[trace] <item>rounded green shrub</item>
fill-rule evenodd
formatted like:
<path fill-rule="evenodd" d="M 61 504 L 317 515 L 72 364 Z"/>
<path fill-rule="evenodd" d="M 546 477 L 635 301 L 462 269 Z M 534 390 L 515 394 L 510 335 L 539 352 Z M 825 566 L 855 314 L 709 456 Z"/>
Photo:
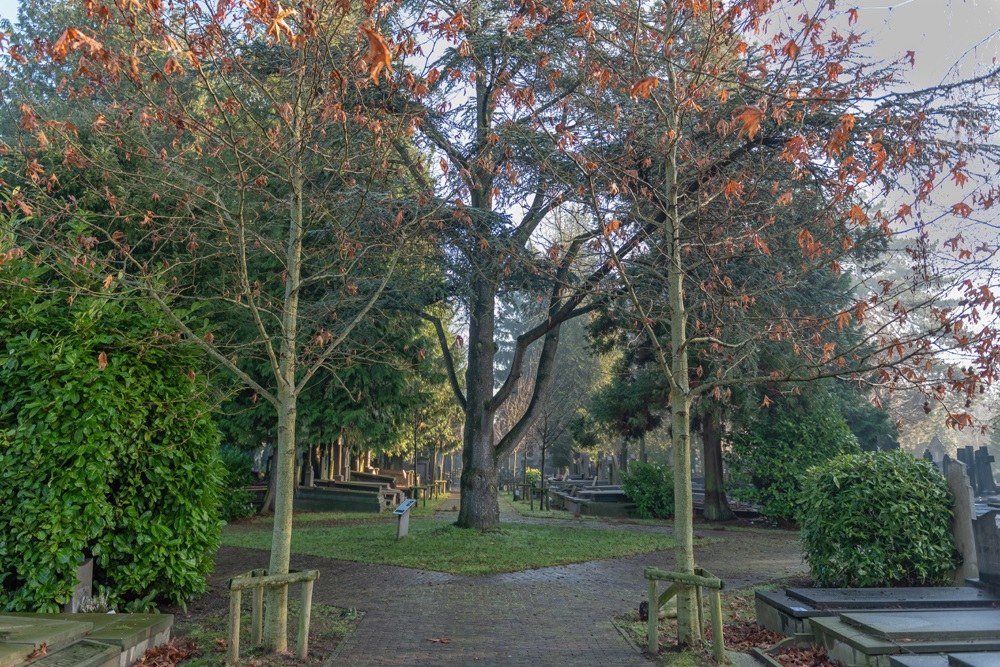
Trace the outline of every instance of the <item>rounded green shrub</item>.
<path fill-rule="evenodd" d="M 621 473 L 621 485 L 624 492 L 635 504 L 637 513 L 643 518 L 668 518 L 673 515 L 674 507 L 673 480 L 671 471 L 665 467 L 654 463 L 645 463 L 636 461 L 631 463 L 629 469 Z"/>
<path fill-rule="evenodd" d="M 800 523 L 806 558 L 816 584 L 827 587 L 861 587 L 947 585 L 958 562 L 951 531 L 952 501 L 944 479 L 931 463 L 897 450 L 844 455 L 809 470 L 803 484 Z"/>
<path fill-rule="evenodd" d="M 534 486 L 538 486 L 541 481 L 542 477 L 541 471 L 536 468 L 527 468 L 525 472 L 525 483 Z"/>
<path fill-rule="evenodd" d="M 841 454 L 861 451 L 857 441 L 837 406 L 828 397 L 814 396 L 808 399 L 801 397 L 783 397 L 768 408 L 762 408 L 751 414 L 731 436 L 731 449 L 726 458 L 730 477 L 730 494 L 737 499 L 755 504 L 763 516 L 776 521 L 789 522 L 797 520 L 798 501 L 801 493 L 801 479 L 805 470 Z"/>
<path fill-rule="evenodd" d="M 177 345 L 157 311 L 132 301 L 83 296 L 71 300 L 45 289 L 0 287 L 0 610 L 54 611 L 71 600 L 77 567 L 85 558 L 93 558 L 95 586 L 113 606 L 130 610 L 147 609 L 159 601 L 181 603 L 203 590 L 219 543 L 219 492 L 222 472 L 218 456 L 219 438 L 206 397 L 208 386 L 193 373 L 198 358 L 194 350 Z"/>

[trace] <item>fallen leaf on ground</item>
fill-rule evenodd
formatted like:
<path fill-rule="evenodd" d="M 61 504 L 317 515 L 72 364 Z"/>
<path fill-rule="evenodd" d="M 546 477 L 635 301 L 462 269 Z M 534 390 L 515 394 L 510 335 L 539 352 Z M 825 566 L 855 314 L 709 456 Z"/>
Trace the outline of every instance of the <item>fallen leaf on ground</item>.
<path fill-rule="evenodd" d="M 433 643 L 446 644 L 450 644 L 450 638 L 446 637 L 439 637 L 435 638 L 430 638 L 427 640 Z"/>

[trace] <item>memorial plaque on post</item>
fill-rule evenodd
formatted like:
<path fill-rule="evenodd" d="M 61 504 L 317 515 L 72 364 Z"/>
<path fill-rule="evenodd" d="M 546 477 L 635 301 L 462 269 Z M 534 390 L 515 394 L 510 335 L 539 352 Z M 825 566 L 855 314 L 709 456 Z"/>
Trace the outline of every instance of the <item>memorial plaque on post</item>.
<path fill-rule="evenodd" d="M 406 499 L 392 512 L 398 517 L 397 536 L 397 540 L 407 536 L 408 530 L 410 509 L 417 504 L 415 499 Z"/>

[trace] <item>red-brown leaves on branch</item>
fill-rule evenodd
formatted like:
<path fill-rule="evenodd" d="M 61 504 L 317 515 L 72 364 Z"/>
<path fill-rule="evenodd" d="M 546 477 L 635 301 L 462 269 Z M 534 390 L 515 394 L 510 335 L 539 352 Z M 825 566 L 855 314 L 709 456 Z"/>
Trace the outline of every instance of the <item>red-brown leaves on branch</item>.
<path fill-rule="evenodd" d="M 635 99 L 638 99 L 639 97 L 648 98 L 653 90 L 659 85 L 659 79 L 652 75 L 651 77 L 647 77 L 634 84 L 630 89 L 630 96 Z"/>
<path fill-rule="evenodd" d="M 60 63 L 64 62 L 69 53 L 77 50 L 86 49 L 89 56 L 99 56 L 104 54 L 104 46 L 98 41 L 75 28 L 67 28 L 51 47 L 51 56 L 56 63 Z"/>
<path fill-rule="evenodd" d="M 734 114 L 734 121 L 738 123 L 740 127 L 738 136 L 745 136 L 751 140 L 756 136 L 760 129 L 760 125 L 764 118 L 766 112 L 755 106 L 745 106 L 738 110 Z"/>
<path fill-rule="evenodd" d="M 379 76 L 383 69 L 391 76 L 394 72 L 392 65 L 392 55 L 387 43 L 380 33 L 369 22 L 361 25 L 361 30 L 368 43 L 368 49 L 362 60 L 369 70 L 369 75 L 372 81 L 377 85 L 379 84 Z"/>

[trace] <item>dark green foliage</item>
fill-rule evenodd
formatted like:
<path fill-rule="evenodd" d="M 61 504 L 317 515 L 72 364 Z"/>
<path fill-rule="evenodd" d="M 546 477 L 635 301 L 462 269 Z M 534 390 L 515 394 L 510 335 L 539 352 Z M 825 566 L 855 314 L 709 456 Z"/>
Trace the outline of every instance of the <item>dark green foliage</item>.
<path fill-rule="evenodd" d="M 674 510 L 673 479 L 671 471 L 664 467 L 657 464 L 639 462 L 632 462 L 628 470 L 621 473 L 621 483 L 623 490 L 636 505 L 636 510 L 641 518 L 668 518 L 672 516 Z"/>
<path fill-rule="evenodd" d="M 76 568 L 85 557 L 94 557 L 96 586 L 107 594 L 111 604 L 132 609 L 147 608 L 157 601 L 182 602 L 203 590 L 219 540 L 219 492 L 218 433 L 204 397 L 205 386 L 194 373 L 197 357 L 163 333 L 167 328 L 157 312 L 130 302 L 80 295 L 68 301 L 66 293 L 43 293 L 30 287 L 11 287 L 0 279 L 0 609 L 54 611 L 71 599 Z M 15 275 L 9 263 L 0 278 L 31 278 L 40 286 L 43 275 Z"/>
<path fill-rule="evenodd" d="M 245 451 L 229 446 L 223 446 L 220 450 L 220 456 L 225 472 L 223 487 L 224 491 L 220 505 L 220 517 L 227 522 L 248 517 L 254 514 L 253 495 L 246 487 L 256 481 L 253 472 L 253 462 L 251 458 Z"/>
<path fill-rule="evenodd" d="M 800 523 L 807 562 L 818 585 L 829 587 L 866 587 L 948 585 L 952 571 L 958 564 L 950 528 L 952 501 L 944 479 L 931 463 L 897 450 L 843 455 L 810 470 L 804 482 Z"/>
<path fill-rule="evenodd" d="M 780 398 L 769 407 L 762 407 L 750 413 L 731 437 L 732 447 L 727 460 L 732 484 L 730 490 L 732 495 L 742 500 L 756 504 L 763 515 L 777 521 L 795 521 L 803 474 L 807 469 L 842 453 L 852 453 L 859 450 L 858 443 L 834 401 L 821 392 L 811 392 L 810 398 L 798 397 Z"/>

